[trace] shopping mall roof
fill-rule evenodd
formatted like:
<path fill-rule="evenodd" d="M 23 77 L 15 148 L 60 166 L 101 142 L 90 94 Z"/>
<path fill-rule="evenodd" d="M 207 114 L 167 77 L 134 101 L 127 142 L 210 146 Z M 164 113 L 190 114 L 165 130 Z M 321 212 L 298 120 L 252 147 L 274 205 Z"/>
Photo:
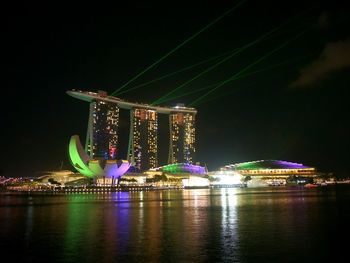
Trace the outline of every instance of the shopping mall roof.
<path fill-rule="evenodd" d="M 156 168 L 152 169 L 149 170 L 154 171 L 159 171 L 167 173 L 175 174 L 180 173 L 202 174 L 204 174 L 206 173 L 206 168 L 198 165 L 196 165 L 185 163 L 176 163 L 174 164 L 170 164 Z"/>
<path fill-rule="evenodd" d="M 259 160 L 257 161 L 246 162 L 227 165 L 222 169 L 227 170 L 252 170 L 273 169 L 306 169 L 311 168 L 313 167 L 306 166 L 300 163 L 295 163 L 286 161 L 278 160 Z"/>

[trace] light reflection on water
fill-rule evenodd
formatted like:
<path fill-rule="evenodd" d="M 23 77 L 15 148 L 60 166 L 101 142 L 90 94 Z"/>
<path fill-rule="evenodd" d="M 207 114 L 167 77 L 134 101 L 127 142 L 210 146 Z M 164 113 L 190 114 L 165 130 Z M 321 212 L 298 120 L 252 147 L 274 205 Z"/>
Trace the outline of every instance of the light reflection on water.
<path fill-rule="evenodd" d="M 237 228 L 237 204 L 238 200 L 237 189 L 227 188 L 229 189 L 221 189 L 222 222 L 221 223 L 222 227 L 221 236 L 221 244 L 223 249 L 224 261 L 229 262 L 235 261 L 239 261 L 239 257 L 238 240 L 239 240 Z"/>
<path fill-rule="evenodd" d="M 305 189 L 301 188 L 272 188 L 256 189 L 225 188 L 221 189 L 205 189 L 170 191 L 123 192 L 104 194 L 77 194 L 50 196 L 0 195 L 0 245 L 7 251 L 20 249 L 22 253 L 14 254 L 14 259 L 25 261 L 46 260 L 49 254 L 50 261 L 65 262 L 186 262 L 280 262 L 282 257 L 284 262 L 308 259 L 312 261 L 330 259 L 335 252 L 341 253 L 341 245 L 336 242 L 338 233 L 348 234 L 347 225 L 350 218 L 350 188 Z M 309 254 L 315 250 L 320 251 L 316 254 Z"/>

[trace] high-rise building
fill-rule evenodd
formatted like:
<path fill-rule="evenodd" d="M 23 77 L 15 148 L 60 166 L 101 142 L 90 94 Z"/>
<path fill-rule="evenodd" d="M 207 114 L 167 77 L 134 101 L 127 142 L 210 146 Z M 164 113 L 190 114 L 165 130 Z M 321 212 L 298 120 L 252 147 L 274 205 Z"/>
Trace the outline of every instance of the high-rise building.
<path fill-rule="evenodd" d="M 157 112 L 156 110 L 137 108 L 135 108 L 130 111 L 130 131 L 128 152 L 129 158 L 134 166 L 140 170 L 140 171 L 144 171 L 158 166 L 157 153 L 157 135 L 158 127 Z"/>
<path fill-rule="evenodd" d="M 128 158 L 134 167 L 141 172 L 158 166 L 158 161 L 157 157 L 158 145 L 157 137 L 158 129 L 158 114 L 165 114 L 169 115 L 170 134 L 169 147 L 168 164 L 179 163 L 193 164 L 195 152 L 195 117 L 198 110 L 186 107 L 182 104 L 172 107 L 157 106 L 130 102 L 112 96 L 108 96 L 106 92 L 102 91 L 95 92 L 74 90 L 66 92 L 71 96 L 90 103 L 90 111 L 85 149 L 90 155 L 91 159 L 123 159 Z M 118 149 L 118 133 L 119 109 L 130 110 L 130 131 L 127 157 L 122 155 Z M 161 145 L 166 149 L 169 145 Z"/>
<path fill-rule="evenodd" d="M 110 103 L 105 101 L 99 100 L 95 100 L 90 103 L 90 113 L 88 125 L 87 138 L 85 148 L 92 158 L 99 159 L 117 159 L 118 135 L 119 109 L 115 103 Z"/>
<path fill-rule="evenodd" d="M 195 146 L 195 114 L 193 113 L 174 112 L 169 114 L 170 138 L 170 145 L 169 150 L 168 163 L 187 163 L 191 164 L 194 162 Z"/>

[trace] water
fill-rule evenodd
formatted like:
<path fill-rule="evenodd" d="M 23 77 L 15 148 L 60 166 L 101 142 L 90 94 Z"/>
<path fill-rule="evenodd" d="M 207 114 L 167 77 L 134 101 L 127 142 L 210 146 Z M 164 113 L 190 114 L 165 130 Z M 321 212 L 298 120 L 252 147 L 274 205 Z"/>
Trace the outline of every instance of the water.
<path fill-rule="evenodd" d="M 0 198 L 0 246 L 2 255 L 10 255 L 11 261 L 20 262 L 250 262 L 329 262 L 341 257 L 347 262 L 347 241 L 341 241 L 342 237 L 349 238 L 350 206 L 350 187 L 346 186 L 310 188 L 286 188 L 282 187 L 253 189 L 205 189 L 96 194 L 36 195 L 20 195 L 1 193 Z"/>

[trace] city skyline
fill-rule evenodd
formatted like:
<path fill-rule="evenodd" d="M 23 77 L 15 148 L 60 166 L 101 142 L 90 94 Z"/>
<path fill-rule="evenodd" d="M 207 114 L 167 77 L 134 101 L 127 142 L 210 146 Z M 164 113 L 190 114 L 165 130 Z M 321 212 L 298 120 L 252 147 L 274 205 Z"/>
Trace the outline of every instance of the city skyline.
<path fill-rule="evenodd" d="M 96 92 L 88 91 L 79 91 L 73 90 L 66 93 L 72 97 L 89 103 L 89 115 L 87 127 L 85 146 L 85 152 L 89 153 L 91 158 L 103 162 L 106 160 L 123 159 L 129 160 L 136 169 L 138 171 L 142 172 L 159 166 L 158 155 L 158 134 L 162 131 L 158 131 L 158 113 L 169 115 L 169 144 L 159 146 L 169 152 L 167 163 L 161 161 L 160 165 L 179 163 L 185 163 L 190 164 L 194 163 L 195 145 L 195 121 L 196 109 L 186 107 L 182 104 L 172 107 L 156 106 L 145 104 L 140 104 L 123 100 L 114 96 L 110 96 L 104 91 L 100 90 Z M 119 114 L 121 109 L 130 111 L 128 145 L 127 152 L 118 145 L 119 129 L 118 124 L 120 120 Z"/>
<path fill-rule="evenodd" d="M 306 1 L 260 2 L 247 0 L 234 10 L 226 13 L 241 1 L 226 3 L 204 3 L 200 6 L 158 4 L 157 8 L 147 3 L 131 4 L 116 8 L 85 6 L 86 10 L 45 5 L 26 4 L 10 7 L 4 16 L 5 72 L 2 109 L 4 116 L 1 132 L 2 136 L 3 161 L 1 169 L 4 176 L 30 176 L 41 170 L 50 170 L 60 168 L 71 169 L 67 154 L 69 138 L 74 134 L 85 136 L 89 109 L 69 98 L 65 92 L 74 89 L 95 91 L 105 90 L 109 95 L 118 89 L 117 96 L 129 101 L 173 107 L 179 103 L 197 108 L 200 114 L 196 115 L 196 160 L 206 164 L 209 170 L 214 170 L 227 164 L 262 159 L 285 160 L 302 163 L 339 176 L 348 176 L 347 160 L 350 126 L 348 115 L 350 43 L 348 3 L 325 1 Z M 128 149 L 129 111 L 119 111 L 118 140 L 122 149 Z M 169 116 L 158 116 L 160 133 L 156 145 L 169 145 Z M 155 66 L 133 81 L 132 79 L 185 41 L 187 42 Z M 166 163 L 169 158 L 169 149 L 157 152 L 161 163 Z"/>

